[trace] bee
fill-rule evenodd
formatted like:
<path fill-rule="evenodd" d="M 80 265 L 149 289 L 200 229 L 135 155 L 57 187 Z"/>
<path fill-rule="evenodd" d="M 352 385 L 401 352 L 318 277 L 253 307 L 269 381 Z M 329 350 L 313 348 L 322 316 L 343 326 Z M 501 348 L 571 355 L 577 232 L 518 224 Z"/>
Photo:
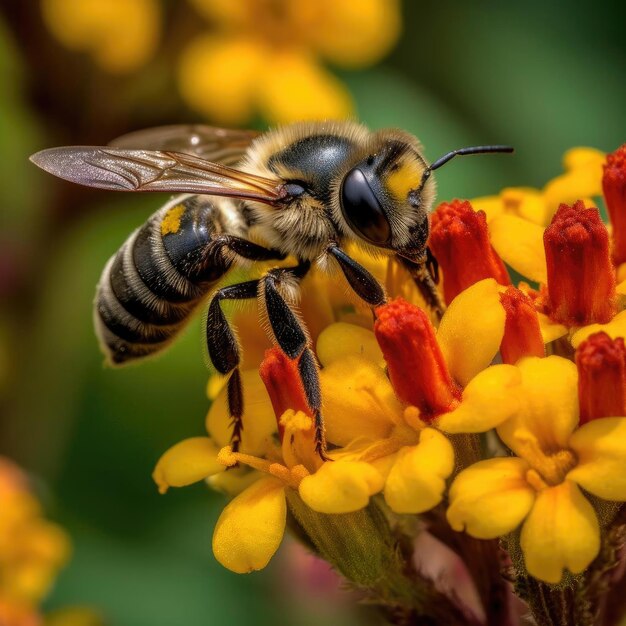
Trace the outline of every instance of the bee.
<path fill-rule="evenodd" d="M 384 290 L 370 273 L 343 250 L 349 241 L 370 252 L 392 255 L 407 267 L 429 305 L 441 316 L 444 306 L 436 289 L 433 260 L 428 251 L 429 213 L 435 198 L 434 171 L 458 155 L 513 151 L 509 146 L 482 146 L 453 150 L 429 165 L 418 138 L 398 129 L 371 131 L 354 121 L 297 123 L 261 133 L 201 126 L 169 126 L 130 133 L 103 147 L 58 147 L 36 153 L 30 159 L 44 170 L 68 181 L 103 189 L 139 192 L 159 191 L 180 193 L 135 230 L 106 265 L 97 288 L 94 311 L 96 332 L 108 362 L 118 366 L 165 350 L 194 312 L 209 300 L 205 331 L 209 357 L 218 373 L 229 375 L 227 387 L 228 404 L 233 423 L 232 444 L 236 450 L 241 442 L 244 409 L 239 345 L 220 304 L 226 300 L 258 299 L 275 343 L 292 359 L 298 359 L 298 369 L 315 422 L 317 452 L 324 459 L 326 448 L 318 367 L 306 330 L 293 308 L 298 285 L 315 264 L 325 271 L 338 266 L 354 293 L 372 309 L 386 302 Z M 296 260 L 292 265 L 271 268 L 260 278 L 216 289 L 216 285 L 237 263 L 285 260 L 288 256 Z"/>

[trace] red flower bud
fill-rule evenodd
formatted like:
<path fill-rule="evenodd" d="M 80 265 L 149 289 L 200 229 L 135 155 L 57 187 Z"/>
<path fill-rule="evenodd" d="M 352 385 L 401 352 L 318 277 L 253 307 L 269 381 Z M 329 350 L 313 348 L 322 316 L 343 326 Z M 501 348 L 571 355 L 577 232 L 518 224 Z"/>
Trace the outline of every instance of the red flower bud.
<path fill-rule="evenodd" d="M 546 310 L 552 320 L 569 326 L 608 322 L 616 313 L 615 274 L 610 260 L 608 232 L 596 208 L 586 208 L 582 201 L 578 201 L 571 207 L 562 203 L 544 233 L 544 242 L 547 266 L 547 291 Z"/>
<path fill-rule="evenodd" d="M 500 300 L 506 314 L 504 335 L 501 343 L 500 350 L 503 362 L 509 364 L 514 364 L 521 358 L 527 356 L 545 357 L 545 349 L 541 334 L 537 312 L 531 299 L 521 291 L 513 287 L 508 287 L 506 291 L 500 295 Z"/>
<path fill-rule="evenodd" d="M 584 424 L 591 420 L 604 417 L 621 416 L 626 416 L 626 351 L 623 338 L 611 339 L 604 331 L 592 335 L 580 344 L 576 353 L 576 362 L 579 376 L 578 389 L 580 408 L 580 425 Z"/>
<path fill-rule="evenodd" d="M 453 200 L 451 203 L 441 203 L 431 217 L 431 229 L 429 245 L 442 270 L 445 302 L 449 304 L 460 292 L 482 279 L 493 278 L 502 285 L 510 285 L 510 280 L 504 264 L 490 243 L 485 213 L 481 211 L 475 212 L 468 201 Z"/>
<path fill-rule="evenodd" d="M 461 391 L 451 378 L 441 350 L 436 340 L 434 329 L 426 313 L 418 307 L 398 298 L 376 309 L 377 318 L 374 325 L 374 331 L 388 366 L 389 375 L 396 394 L 403 401 L 420 409 L 422 419 L 428 421 L 440 414 L 451 410 L 458 402 L 461 396 Z"/>
<path fill-rule="evenodd" d="M 612 227 L 613 251 L 613 259 L 616 265 L 626 262 L 626 143 L 608 156 L 604 167 L 604 173 L 602 181 L 604 196 Z"/>

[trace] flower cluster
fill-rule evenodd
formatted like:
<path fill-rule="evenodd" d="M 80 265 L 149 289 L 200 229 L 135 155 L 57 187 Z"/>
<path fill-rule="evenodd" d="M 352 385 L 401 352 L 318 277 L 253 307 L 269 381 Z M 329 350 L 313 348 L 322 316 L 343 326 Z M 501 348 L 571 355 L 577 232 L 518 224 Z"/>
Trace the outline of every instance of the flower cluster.
<path fill-rule="evenodd" d="M 342 82 L 323 65 L 322 60 L 344 68 L 359 68 L 378 62 L 398 40 L 401 24 L 399 0 L 369 0 L 356 3 L 349 0 L 239 0 L 188 0 L 198 14 L 207 20 L 205 33 L 194 38 L 182 49 L 177 70 L 180 93 L 188 105 L 214 122 L 226 125 L 238 125 L 248 122 L 259 112 L 270 123 L 286 123 L 304 119 L 344 118 L 353 112 L 352 98 Z M 157 52 L 162 21 L 161 3 L 157 0 L 42 0 L 43 19 L 56 38 L 68 48 L 89 53 L 105 71 L 117 74 L 129 73 L 144 65 Z"/>
<path fill-rule="evenodd" d="M 219 561 L 238 573 L 263 567 L 276 550 L 291 517 L 317 548 L 324 524 L 308 522 L 303 507 L 321 519 L 345 518 L 376 507 L 399 533 L 413 538 L 426 528 L 464 557 L 482 550 L 498 556 L 497 538 L 508 551 L 509 570 L 540 624 L 545 616 L 539 602 L 534 606 L 529 580 L 556 594 L 557 584 L 575 586 L 598 616 L 603 597 L 596 582 L 618 565 L 620 543 L 614 545 L 626 496 L 626 315 L 623 311 L 626 233 L 626 146 L 607 156 L 590 149 L 576 149 L 566 155 L 566 172 L 540 190 L 506 189 L 499 196 L 440 204 L 432 216 L 430 246 L 440 265 L 442 294 L 449 307 L 438 324 L 431 319 L 414 287 L 393 261 L 360 258 L 386 286 L 390 301 L 374 310 L 374 319 L 353 308 L 331 284 L 303 292 L 302 317 L 310 322 L 320 375 L 330 460 L 323 461 L 314 453 L 312 416 L 297 375 L 297 365 L 275 348 L 266 352 L 259 370 L 249 365 L 244 373 L 247 413 L 241 451 L 229 449 L 225 391 L 212 382 L 213 403 L 206 423 L 210 437 L 187 440 L 168 451 L 158 463 L 154 476 L 162 491 L 210 476 L 210 484 L 236 495 L 217 522 L 213 549 Z M 608 230 L 593 204 L 603 191 L 612 228 Z M 481 564 L 466 558 L 466 565 L 479 581 Z M 514 286 L 507 265 L 529 280 Z M 249 317 L 239 316 L 245 346 Z M 250 345 L 257 359 L 266 347 Z M 482 596 L 485 612 L 490 611 L 487 594 Z M 406 522 L 420 515 L 422 526 Z M 322 549 L 320 554 L 344 570 Z M 327 281 L 319 275 L 306 280 Z"/>

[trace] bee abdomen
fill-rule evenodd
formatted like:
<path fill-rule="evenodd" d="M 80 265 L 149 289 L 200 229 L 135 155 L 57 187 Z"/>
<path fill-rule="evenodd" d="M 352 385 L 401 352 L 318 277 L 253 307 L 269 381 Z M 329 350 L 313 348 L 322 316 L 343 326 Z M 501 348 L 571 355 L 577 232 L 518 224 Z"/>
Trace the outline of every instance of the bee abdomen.
<path fill-rule="evenodd" d="M 215 238 L 222 232 L 219 206 L 197 196 L 191 196 L 171 203 L 156 213 L 140 228 L 131 235 L 105 267 L 98 288 L 95 305 L 96 330 L 107 358 L 113 364 L 121 364 L 162 351 L 180 330 L 213 286 L 229 269 L 231 262 L 222 255 Z"/>

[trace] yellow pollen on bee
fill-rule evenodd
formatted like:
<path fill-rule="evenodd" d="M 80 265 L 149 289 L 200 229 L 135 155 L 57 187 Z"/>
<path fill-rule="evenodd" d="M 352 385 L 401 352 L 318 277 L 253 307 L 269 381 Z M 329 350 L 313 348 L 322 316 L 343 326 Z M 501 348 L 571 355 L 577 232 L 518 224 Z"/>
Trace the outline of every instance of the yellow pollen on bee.
<path fill-rule="evenodd" d="M 416 159 L 411 157 L 402 160 L 396 168 L 389 172 L 386 178 L 385 183 L 386 187 L 396 200 L 401 201 L 405 200 L 411 190 L 418 187 L 425 167 Z"/>
<path fill-rule="evenodd" d="M 168 234 L 175 234 L 179 231 L 181 223 L 181 219 L 185 210 L 183 203 L 170 208 L 161 222 L 161 235 L 164 236 Z"/>

